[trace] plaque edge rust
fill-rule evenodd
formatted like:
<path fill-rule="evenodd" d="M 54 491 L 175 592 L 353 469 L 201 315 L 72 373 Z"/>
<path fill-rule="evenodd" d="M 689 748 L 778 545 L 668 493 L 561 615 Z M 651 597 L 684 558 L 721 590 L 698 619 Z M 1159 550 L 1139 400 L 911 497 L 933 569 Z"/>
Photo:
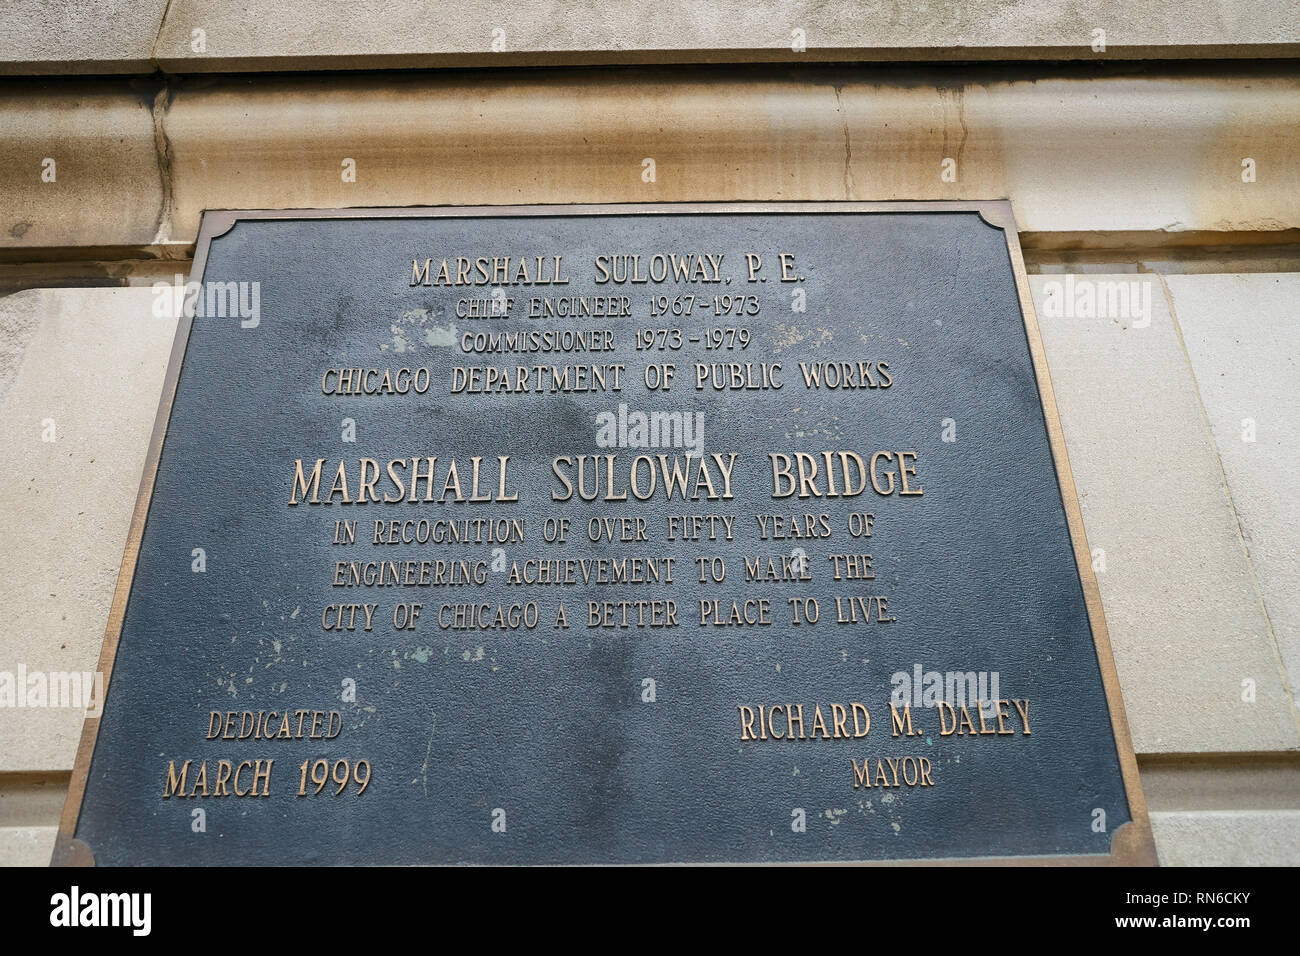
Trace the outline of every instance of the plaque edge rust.
<path fill-rule="evenodd" d="M 1112 832 L 1109 854 L 942 858 L 938 859 L 861 861 L 865 865 L 1095 865 L 1154 866 L 1158 860 L 1096 579 L 1032 297 L 1010 200 L 859 202 L 680 202 L 658 203 L 506 205 L 203 211 L 189 282 L 202 280 L 212 242 L 242 221 L 335 219 L 734 214 L 794 214 L 977 213 L 985 224 L 1002 232 L 1012 271 L 1058 483 L 1089 620 L 1131 819 Z M 193 320 L 181 314 L 178 323 L 97 667 L 105 676 L 102 706 L 106 701 L 156 475 Z M 93 849 L 75 836 L 99 729 L 99 716 L 85 718 L 50 866 L 95 865 Z"/>

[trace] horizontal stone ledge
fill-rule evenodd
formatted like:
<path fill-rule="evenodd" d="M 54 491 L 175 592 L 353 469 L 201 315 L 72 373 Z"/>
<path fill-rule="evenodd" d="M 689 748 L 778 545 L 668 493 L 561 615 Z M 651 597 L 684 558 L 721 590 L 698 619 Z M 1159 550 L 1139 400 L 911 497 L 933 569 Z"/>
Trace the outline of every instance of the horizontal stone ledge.
<path fill-rule="evenodd" d="M 1289 0 L 1166 3 L 1086 0 L 1067 6 L 1036 0 L 1026 0 L 992 9 L 976 0 L 955 0 L 922 5 L 885 1 L 828 3 L 822 0 L 715 0 L 706 6 L 678 0 L 647 6 L 613 6 L 594 0 L 506 6 L 476 0 L 437 8 L 435 17 L 423 0 L 386 0 L 324 5 L 291 0 L 232 6 L 224 0 L 11 0 L 0 33 L 0 73 L 56 73 L 197 72 L 600 65 L 616 64 L 1020 60 L 1078 60 L 1293 57 L 1300 54 L 1300 29 Z"/>
<path fill-rule="evenodd" d="M 1057 69 L 1052 75 L 915 68 L 907 71 L 812 67 L 806 69 L 549 71 L 206 78 L 196 81 L 0 82 L 0 191 L 9 201 L 0 229 L 0 250 L 94 247 L 157 248 L 193 243 L 203 209 L 709 201 L 1012 199 L 1019 229 L 1036 234 L 1139 233 L 1273 234 L 1269 242 L 1286 242 L 1300 221 L 1300 77 L 1288 72 L 1082 74 Z M 42 181 L 47 159 L 57 162 L 57 181 Z"/>
<path fill-rule="evenodd" d="M 76 58 L 0 60 L 0 76 L 50 77 L 100 75 L 145 75 L 159 72 L 175 76 L 230 73 L 286 73 L 321 71 L 439 70 L 648 66 L 893 63 L 926 64 L 1035 62 L 1048 61 L 1093 63 L 1145 61 L 1285 60 L 1300 57 L 1300 42 L 1271 44 L 1216 44 L 1110 47 L 1103 57 L 1078 46 L 1032 47 L 839 48 L 794 53 L 783 49 L 622 50 L 479 53 L 318 54 L 228 57 L 139 58 L 134 56 L 96 60 Z"/>
<path fill-rule="evenodd" d="M 264 72 L 401 70 L 412 69 L 455 69 L 687 65 L 720 64 L 930 63 L 1036 61 L 1075 61 L 1094 62 L 1149 60 L 1289 59 L 1300 56 L 1300 42 L 1257 44 L 1154 45 L 1109 47 L 1104 54 L 1092 53 L 1087 45 L 1023 46 L 846 47 L 811 49 L 798 53 L 785 48 L 740 48 L 622 49 L 483 52 L 404 52 L 321 54 L 286 54 L 221 57 L 203 56 L 161 57 L 153 62 L 157 69 L 170 74 Z M 0 68 L 0 73 L 92 72 L 68 70 L 19 69 L 15 63 L 15 69 Z"/>

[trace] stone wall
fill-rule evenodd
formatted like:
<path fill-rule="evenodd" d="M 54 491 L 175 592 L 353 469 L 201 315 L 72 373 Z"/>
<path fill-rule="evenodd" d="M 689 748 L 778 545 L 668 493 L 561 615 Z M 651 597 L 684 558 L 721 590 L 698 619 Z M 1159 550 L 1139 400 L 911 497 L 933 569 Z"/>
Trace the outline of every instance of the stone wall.
<path fill-rule="evenodd" d="M 0 171 L 0 427 L 9 453 L 0 458 L 0 669 L 94 671 L 176 321 L 154 315 L 150 283 L 186 273 L 204 208 L 769 200 L 1011 199 L 1018 221 L 1160 856 L 1164 863 L 1300 863 L 1300 510 L 1296 497 L 1300 445 L 1300 76 L 1293 63 L 1300 31 L 1288 4 L 1076 4 L 1009 3 L 993 18 L 972 4 L 939 4 L 925 21 L 906 4 L 721 4 L 618 19 L 584 3 L 537 4 L 537 16 L 505 22 L 505 48 L 493 55 L 494 10 L 470 3 L 432 24 L 405 0 L 348 5 L 344 14 L 288 2 L 236 20 L 228 5 L 201 0 L 57 4 L 16 1 L 0 29 Z M 77 711 L 0 711 L 0 863 L 46 861 L 81 726 Z M 1134 282 L 1145 314 L 1089 317 L 1054 308 L 1079 283 Z M 1094 28 L 1107 29 L 1107 51 L 1091 49 Z M 790 49 L 794 29 L 805 30 L 808 50 Z M 355 183 L 340 176 L 345 159 L 355 162 Z"/>

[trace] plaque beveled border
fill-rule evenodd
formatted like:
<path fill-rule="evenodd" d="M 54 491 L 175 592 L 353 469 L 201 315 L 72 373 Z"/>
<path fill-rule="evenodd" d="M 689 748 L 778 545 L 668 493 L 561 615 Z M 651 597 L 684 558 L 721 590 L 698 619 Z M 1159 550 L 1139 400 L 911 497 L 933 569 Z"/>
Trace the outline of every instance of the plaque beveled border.
<path fill-rule="evenodd" d="M 565 204 L 203 211 L 189 281 L 202 282 L 211 243 L 243 220 L 364 219 L 739 214 L 888 214 L 973 212 L 1003 234 L 1013 274 L 1055 468 L 1097 656 L 1131 819 L 1112 832 L 1109 854 L 942 858 L 847 862 L 830 865 L 1159 865 L 1095 575 L 1013 214 L 1010 200 L 977 201 L 683 202 L 607 204 Z M 193 319 L 180 315 L 97 668 L 105 676 L 100 711 L 103 715 L 160 459 Z M 74 838 L 98 736 L 100 717 L 86 716 L 51 861 L 52 866 L 95 865 L 93 848 Z M 829 865 L 809 861 L 766 865 Z"/>

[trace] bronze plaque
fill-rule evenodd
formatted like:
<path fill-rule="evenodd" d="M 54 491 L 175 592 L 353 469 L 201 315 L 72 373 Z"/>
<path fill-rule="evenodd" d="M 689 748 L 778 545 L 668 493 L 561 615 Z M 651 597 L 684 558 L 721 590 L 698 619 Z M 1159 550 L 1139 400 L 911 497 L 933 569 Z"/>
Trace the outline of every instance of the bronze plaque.
<path fill-rule="evenodd" d="M 1153 861 L 1150 832 L 1009 204 L 834 203 L 219 212 L 205 214 L 190 286 L 156 290 L 185 309 L 102 657 L 109 680 L 102 716 L 88 720 L 56 854 L 61 863 L 603 863 L 1000 860 Z"/>

